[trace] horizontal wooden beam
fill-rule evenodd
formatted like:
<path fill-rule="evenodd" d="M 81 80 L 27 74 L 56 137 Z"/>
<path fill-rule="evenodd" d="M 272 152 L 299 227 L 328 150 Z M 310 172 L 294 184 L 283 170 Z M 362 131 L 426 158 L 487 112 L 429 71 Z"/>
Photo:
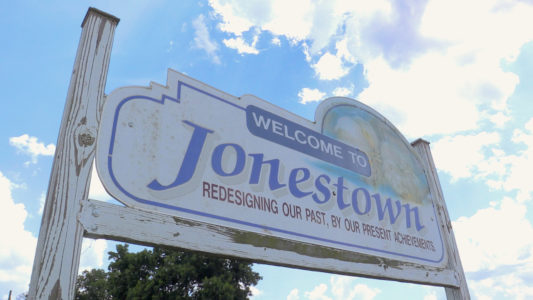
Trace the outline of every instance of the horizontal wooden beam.
<path fill-rule="evenodd" d="M 84 228 L 86 237 L 108 239 L 150 246 L 156 245 L 248 259 L 255 262 L 324 272 L 430 285 L 454 287 L 458 286 L 457 277 L 454 271 L 398 261 L 295 241 L 275 238 L 267 234 L 260 234 L 183 219 L 160 213 L 140 210 L 94 200 L 83 201 L 79 220 Z"/>

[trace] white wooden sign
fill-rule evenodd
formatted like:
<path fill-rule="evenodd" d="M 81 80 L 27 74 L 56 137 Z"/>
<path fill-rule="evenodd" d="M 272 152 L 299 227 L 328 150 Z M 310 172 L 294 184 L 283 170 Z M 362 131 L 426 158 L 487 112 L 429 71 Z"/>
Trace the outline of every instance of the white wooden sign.
<path fill-rule="evenodd" d="M 345 98 L 331 98 L 321 103 L 316 113 L 316 122 L 310 122 L 253 96 L 233 97 L 170 69 L 166 87 L 154 84 L 149 88 L 128 87 L 119 89 L 108 96 L 104 109 L 97 144 L 97 170 L 108 192 L 127 206 L 166 213 L 181 218 L 323 246 L 437 267 L 446 264 L 446 255 L 426 177 L 417 154 L 399 132 L 381 115 L 359 102 Z"/>
<path fill-rule="evenodd" d="M 106 78 L 114 32 L 118 18 L 90 7 L 82 24 L 83 28 L 58 139 L 35 257 L 28 299 L 73 299 L 83 237 L 102 238 L 148 245 L 157 245 L 249 259 L 254 261 L 299 268 L 344 274 L 443 286 L 448 299 L 469 299 L 469 293 L 448 214 L 428 142 L 417 140 L 411 146 L 387 120 L 370 108 L 354 100 L 339 97 L 326 100 L 318 108 L 313 123 L 252 96 L 234 97 L 174 71 L 169 70 L 167 86 L 152 84 L 150 88 L 130 87 L 118 89 L 108 96 L 104 94 Z M 99 174 L 107 190 L 126 206 L 115 205 L 87 198 L 95 152 Z"/>

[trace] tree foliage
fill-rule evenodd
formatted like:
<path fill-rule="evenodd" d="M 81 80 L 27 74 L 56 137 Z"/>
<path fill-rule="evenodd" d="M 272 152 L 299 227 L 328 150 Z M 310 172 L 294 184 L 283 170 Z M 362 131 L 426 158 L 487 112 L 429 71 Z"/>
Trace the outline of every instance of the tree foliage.
<path fill-rule="evenodd" d="M 101 269 L 94 269 L 90 271 L 84 271 L 78 278 L 76 289 L 76 299 L 80 300 L 93 299 L 134 299 L 138 300 L 151 299 L 157 300 L 172 299 L 247 299 L 251 294 L 250 287 L 256 284 L 261 278 L 259 274 L 252 271 L 250 262 L 234 259 L 219 258 L 196 253 L 165 249 L 156 247 L 151 250 L 145 250 L 135 253 L 128 252 L 128 245 L 116 245 L 116 252 L 108 252 L 110 261 L 107 272 Z"/>
<path fill-rule="evenodd" d="M 112 299 L 108 291 L 108 274 L 102 269 L 94 269 L 90 271 L 83 271 L 82 275 L 78 276 L 76 284 L 76 299 L 81 300 L 100 299 L 104 300 L 108 299 Z"/>

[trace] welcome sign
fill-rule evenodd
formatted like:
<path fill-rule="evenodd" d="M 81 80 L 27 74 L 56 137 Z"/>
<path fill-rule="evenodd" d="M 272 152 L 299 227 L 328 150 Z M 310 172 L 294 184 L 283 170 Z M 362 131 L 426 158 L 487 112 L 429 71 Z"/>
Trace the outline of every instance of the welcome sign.
<path fill-rule="evenodd" d="M 446 264 L 445 251 L 426 177 L 418 157 L 404 137 L 382 116 L 362 103 L 346 98 L 330 98 L 319 105 L 313 123 L 253 96 L 234 97 L 169 69 L 166 87 L 155 84 L 148 88 L 134 87 L 121 88 L 107 96 L 98 137 L 96 162 L 99 175 L 107 191 L 126 206 L 165 213 L 179 218 L 316 245 L 442 268 Z"/>

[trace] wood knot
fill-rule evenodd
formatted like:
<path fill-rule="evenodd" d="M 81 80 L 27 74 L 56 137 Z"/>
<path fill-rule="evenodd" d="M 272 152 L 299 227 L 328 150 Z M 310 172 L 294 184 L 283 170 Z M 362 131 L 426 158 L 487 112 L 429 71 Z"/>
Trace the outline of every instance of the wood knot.
<path fill-rule="evenodd" d="M 78 135 L 78 141 L 81 146 L 86 147 L 93 145 L 95 141 L 95 139 L 91 134 L 87 133 L 83 133 Z"/>

